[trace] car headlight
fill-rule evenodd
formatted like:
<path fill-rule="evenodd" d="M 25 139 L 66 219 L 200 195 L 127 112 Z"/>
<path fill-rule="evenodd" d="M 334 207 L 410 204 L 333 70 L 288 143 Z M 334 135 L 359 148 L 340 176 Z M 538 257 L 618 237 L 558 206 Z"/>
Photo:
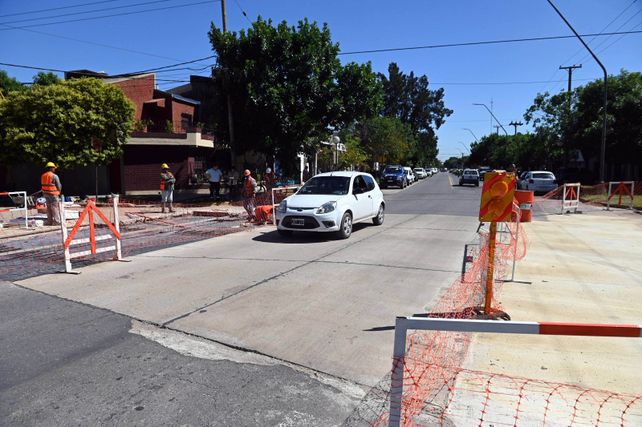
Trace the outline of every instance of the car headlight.
<path fill-rule="evenodd" d="M 288 201 L 285 200 L 281 201 L 277 209 L 279 213 L 285 213 L 287 210 L 287 202 Z"/>
<path fill-rule="evenodd" d="M 336 201 L 331 201 L 333 202 L 327 202 L 317 209 L 316 214 L 323 214 L 331 212 L 335 210 L 337 205 Z"/>

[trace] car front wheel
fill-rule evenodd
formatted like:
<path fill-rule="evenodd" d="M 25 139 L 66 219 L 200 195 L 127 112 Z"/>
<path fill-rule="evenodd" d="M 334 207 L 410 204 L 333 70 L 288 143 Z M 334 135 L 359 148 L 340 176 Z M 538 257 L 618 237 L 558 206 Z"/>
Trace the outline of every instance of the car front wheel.
<path fill-rule="evenodd" d="M 338 233 L 338 234 L 341 239 L 345 239 L 349 238 L 352 232 L 352 216 L 350 213 L 346 212 L 343 216 L 341 222 L 340 229 Z"/>
<path fill-rule="evenodd" d="M 384 206 L 385 205 L 381 204 L 378 211 L 377 216 L 374 217 L 373 220 L 372 219 L 374 225 L 382 225 L 384 221 L 385 212 L 384 211 Z"/>

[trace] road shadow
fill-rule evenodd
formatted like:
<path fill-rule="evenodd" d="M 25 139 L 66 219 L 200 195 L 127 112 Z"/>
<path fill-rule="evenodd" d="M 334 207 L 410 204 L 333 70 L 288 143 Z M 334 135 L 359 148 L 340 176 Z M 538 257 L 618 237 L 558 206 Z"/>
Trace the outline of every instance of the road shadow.
<path fill-rule="evenodd" d="M 331 241 L 341 240 L 335 233 L 329 232 L 295 232 L 288 236 L 282 236 L 275 230 L 266 232 L 252 238 L 253 241 L 265 243 L 284 244 L 312 244 Z M 370 224 L 361 223 L 359 224 L 354 224 L 352 234 L 358 233 L 361 230 L 371 226 Z"/>

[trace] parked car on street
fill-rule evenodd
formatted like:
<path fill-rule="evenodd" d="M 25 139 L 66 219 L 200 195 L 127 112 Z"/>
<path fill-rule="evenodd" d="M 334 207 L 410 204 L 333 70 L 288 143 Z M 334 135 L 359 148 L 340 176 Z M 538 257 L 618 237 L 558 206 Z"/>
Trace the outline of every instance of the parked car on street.
<path fill-rule="evenodd" d="M 408 184 L 412 184 L 416 181 L 416 177 L 411 167 L 404 167 L 404 170 L 406 174 Z"/>
<path fill-rule="evenodd" d="M 406 173 L 402 165 L 388 165 L 384 170 L 381 177 L 380 182 L 381 188 L 387 188 L 391 186 L 395 186 L 401 188 L 405 188 L 409 184 L 407 178 Z"/>
<path fill-rule="evenodd" d="M 464 170 L 459 180 L 459 185 L 461 186 L 465 184 L 474 184 L 475 186 L 479 186 L 480 176 L 478 170 L 474 169 L 464 169 Z"/>
<path fill-rule="evenodd" d="M 283 200 L 276 209 L 277 232 L 282 235 L 291 235 L 294 231 L 311 232 L 336 232 L 340 238 L 347 238 L 351 235 L 353 224 L 370 220 L 376 225 L 381 225 L 384 220 L 385 203 L 382 192 L 373 177 L 366 173 L 350 171 L 322 173 L 311 178 L 293 195 Z"/>
<path fill-rule="evenodd" d="M 423 179 L 427 177 L 428 175 L 425 169 L 423 168 L 414 168 L 413 171 L 415 175 L 418 179 Z"/>
<path fill-rule="evenodd" d="M 484 175 L 488 172 L 492 171 L 494 170 L 490 167 L 485 166 L 481 167 L 478 170 L 480 176 L 480 180 L 483 181 L 484 179 Z"/>
<path fill-rule="evenodd" d="M 557 183 L 555 175 L 551 172 L 547 171 L 530 171 L 522 174 L 522 178 L 518 182 L 518 186 L 520 189 L 533 191 L 536 193 L 546 193 L 557 188 Z"/>

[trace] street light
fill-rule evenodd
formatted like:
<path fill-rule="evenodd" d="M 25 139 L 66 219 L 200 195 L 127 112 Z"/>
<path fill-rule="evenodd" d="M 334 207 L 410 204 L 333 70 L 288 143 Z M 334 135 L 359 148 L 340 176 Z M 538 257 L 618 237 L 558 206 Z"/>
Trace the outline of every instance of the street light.
<path fill-rule="evenodd" d="M 474 138 L 477 143 L 478 141 L 478 139 L 471 129 L 467 128 L 463 128 L 461 129 L 466 130 L 470 132 Z"/>
<path fill-rule="evenodd" d="M 473 103 L 473 105 L 478 106 L 482 106 L 490 113 L 491 117 L 495 119 L 495 120 L 505 133 L 507 136 L 508 134 L 506 130 L 500 122 L 494 115 L 492 112 L 485 104 L 481 103 Z"/>

